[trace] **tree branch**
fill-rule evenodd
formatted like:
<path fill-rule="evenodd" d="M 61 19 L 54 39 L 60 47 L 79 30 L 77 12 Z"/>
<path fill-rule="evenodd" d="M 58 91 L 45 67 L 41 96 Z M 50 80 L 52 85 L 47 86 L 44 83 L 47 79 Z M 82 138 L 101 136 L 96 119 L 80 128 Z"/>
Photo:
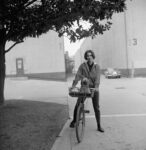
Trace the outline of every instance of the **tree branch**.
<path fill-rule="evenodd" d="M 25 42 L 23 41 L 19 41 L 17 42 L 16 42 L 10 47 L 6 50 L 5 49 L 5 53 L 9 52 L 13 47 L 20 43 Z"/>

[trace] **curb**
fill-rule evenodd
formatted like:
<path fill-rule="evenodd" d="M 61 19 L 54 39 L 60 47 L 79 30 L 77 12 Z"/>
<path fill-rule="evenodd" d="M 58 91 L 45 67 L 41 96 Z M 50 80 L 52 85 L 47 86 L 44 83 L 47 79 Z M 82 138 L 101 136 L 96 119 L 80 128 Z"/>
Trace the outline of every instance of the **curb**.
<path fill-rule="evenodd" d="M 60 133 L 57 137 L 51 149 L 52 150 L 71 150 L 70 137 L 70 131 L 69 124 L 70 120 L 68 119 Z"/>

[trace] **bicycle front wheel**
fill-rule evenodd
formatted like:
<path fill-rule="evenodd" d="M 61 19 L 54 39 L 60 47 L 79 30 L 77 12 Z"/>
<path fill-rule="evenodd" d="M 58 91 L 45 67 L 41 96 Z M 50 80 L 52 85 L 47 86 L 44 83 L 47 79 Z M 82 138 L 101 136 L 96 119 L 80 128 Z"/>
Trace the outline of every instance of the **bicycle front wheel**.
<path fill-rule="evenodd" d="M 76 120 L 76 127 L 75 125 L 76 129 L 76 137 L 78 142 L 80 143 L 82 140 L 84 135 L 85 123 L 85 117 L 84 106 L 81 102 L 79 106 L 78 105 Z"/>

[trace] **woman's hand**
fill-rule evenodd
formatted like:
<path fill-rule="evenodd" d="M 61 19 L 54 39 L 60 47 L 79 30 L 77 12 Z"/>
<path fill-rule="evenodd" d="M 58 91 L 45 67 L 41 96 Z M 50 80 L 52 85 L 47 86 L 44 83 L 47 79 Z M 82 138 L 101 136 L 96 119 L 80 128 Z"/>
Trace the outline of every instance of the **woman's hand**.
<path fill-rule="evenodd" d="M 80 88 L 76 87 L 73 86 L 69 88 L 69 92 L 73 92 L 71 91 L 77 92 L 80 90 L 78 89 Z"/>

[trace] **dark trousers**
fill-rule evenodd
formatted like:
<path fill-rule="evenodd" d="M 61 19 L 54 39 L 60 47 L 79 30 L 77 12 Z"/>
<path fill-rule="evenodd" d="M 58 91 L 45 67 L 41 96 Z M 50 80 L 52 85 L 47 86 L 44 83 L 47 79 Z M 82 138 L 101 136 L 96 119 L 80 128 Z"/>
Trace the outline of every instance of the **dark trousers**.
<path fill-rule="evenodd" d="M 99 102 L 99 91 L 95 91 L 94 95 L 92 99 L 93 109 L 94 107 L 95 117 L 97 122 L 97 126 L 100 127 L 100 115 Z M 78 99 L 74 109 L 73 121 L 76 122 L 76 117 L 78 105 L 79 105 L 78 101 Z"/>

